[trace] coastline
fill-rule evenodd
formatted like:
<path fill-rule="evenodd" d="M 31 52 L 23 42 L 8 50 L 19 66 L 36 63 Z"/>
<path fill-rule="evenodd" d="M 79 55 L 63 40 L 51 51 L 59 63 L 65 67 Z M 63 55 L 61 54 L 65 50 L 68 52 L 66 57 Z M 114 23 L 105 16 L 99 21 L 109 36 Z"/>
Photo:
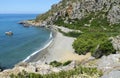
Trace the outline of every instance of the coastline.
<path fill-rule="evenodd" d="M 28 60 L 25 62 L 21 62 L 15 65 L 14 68 L 10 69 L 2 70 L 4 71 L 0 72 L 0 77 L 6 77 L 6 78 L 10 76 L 8 75 L 14 74 L 18 74 L 18 73 L 23 71 L 24 70 L 28 72 L 37 73 L 36 71 L 36 69 L 40 68 L 39 72 L 38 73 L 43 73 L 45 69 L 46 72 L 48 70 L 46 69 L 51 69 L 51 65 L 50 67 L 49 63 L 56 60 L 57 61 L 61 62 L 65 62 L 70 60 L 74 62 L 75 61 L 80 61 L 78 62 L 87 61 L 91 56 L 91 54 L 89 53 L 85 55 L 79 55 L 75 53 L 73 48 L 72 45 L 75 39 L 75 38 L 65 36 L 61 33 L 59 32 L 53 27 L 55 30 L 53 37 L 53 40 L 49 46 L 36 54 Z M 56 69 L 53 68 L 54 73 L 55 72 L 62 71 L 58 68 L 59 69 L 54 68 Z M 72 68 L 70 67 L 68 66 L 68 68 Z"/>
<path fill-rule="evenodd" d="M 45 55 L 48 54 L 48 51 L 47 50 L 50 46 L 52 46 L 53 43 L 53 44 L 56 37 L 56 33 L 58 32 L 54 28 L 49 29 L 51 30 L 52 36 L 51 36 L 51 34 L 50 34 L 50 40 L 41 48 L 39 50 L 33 53 L 21 62 L 27 62 L 27 63 L 30 63 L 30 62 L 36 62 L 43 58 Z M 52 38 L 51 38 L 52 37 Z"/>
<path fill-rule="evenodd" d="M 75 39 L 75 38 L 65 36 L 56 29 L 59 28 L 54 26 L 51 28 L 52 34 L 53 32 L 53 37 L 51 41 L 50 42 L 50 43 L 47 47 L 42 50 L 38 52 L 34 55 L 31 57 L 30 58 L 30 59 L 26 61 L 27 63 L 36 62 L 45 63 L 43 64 L 48 63 L 52 62 L 50 61 L 56 61 L 54 60 L 64 62 L 70 60 L 74 60 L 78 61 L 82 62 L 81 61 L 89 59 L 89 58 L 91 55 L 89 53 L 85 55 L 79 55 L 75 53 L 74 54 L 74 50 L 72 46 L 72 45 Z"/>

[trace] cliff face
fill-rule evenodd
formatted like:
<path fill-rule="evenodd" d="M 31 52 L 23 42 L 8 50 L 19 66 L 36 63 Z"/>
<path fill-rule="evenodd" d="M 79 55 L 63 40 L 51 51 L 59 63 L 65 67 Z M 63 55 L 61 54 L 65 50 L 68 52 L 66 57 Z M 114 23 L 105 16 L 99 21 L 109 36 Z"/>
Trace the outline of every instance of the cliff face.
<path fill-rule="evenodd" d="M 58 17 L 62 17 L 63 20 L 64 18 L 64 22 L 67 22 L 69 18 L 70 19 L 78 19 L 80 20 L 86 16 L 90 15 L 91 13 L 95 13 L 95 14 L 99 12 L 99 13 L 103 13 L 102 15 L 106 17 L 108 21 L 112 24 L 116 24 L 120 23 L 120 0 L 63 0 L 57 4 L 54 4 L 49 11 L 44 14 L 40 15 L 36 18 L 36 21 L 38 21 L 42 23 L 43 24 L 52 24 L 53 22 L 54 21 L 58 19 Z"/>

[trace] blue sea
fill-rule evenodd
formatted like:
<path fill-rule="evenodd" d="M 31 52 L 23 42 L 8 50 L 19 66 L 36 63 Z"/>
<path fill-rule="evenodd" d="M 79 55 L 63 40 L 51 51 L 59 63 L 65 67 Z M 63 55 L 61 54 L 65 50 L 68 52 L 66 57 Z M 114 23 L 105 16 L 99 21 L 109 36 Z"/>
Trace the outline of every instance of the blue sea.
<path fill-rule="evenodd" d="M 25 60 L 27 58 L 28 60 L 28 58 L 32 53 L 32 55 L 35 54 L 34 52 L 40 51 L 42 47 L 43 48 L 50 40 L 50 37 L 51 31 L 47 29 L 38 27 L 25 27 L 17 23 L 24 20 L 35 19 L 35 16 L 36 18 L 37 14 L 0 14 L 0 67 L 5 68 L 3 69 L 11 68 L 16 64 L 20 62 L 21 61 Z M 6 33 L 7 31 L 11 31 L 13 32 L 13 36 L 9 36 L 5 35 L 5 31 Z"/>

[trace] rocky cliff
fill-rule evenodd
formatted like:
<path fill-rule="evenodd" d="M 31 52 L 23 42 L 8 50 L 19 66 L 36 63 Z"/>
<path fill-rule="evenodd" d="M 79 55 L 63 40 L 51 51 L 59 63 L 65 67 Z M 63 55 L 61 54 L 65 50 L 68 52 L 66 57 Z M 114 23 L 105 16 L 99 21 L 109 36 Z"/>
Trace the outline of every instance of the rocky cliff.
<path fill-rule="evenodd" d="M 112 24 L 116 24 L 120 23 L 120 0 L 64 0 L 60 1 L 58 4 L 54 4 L 49 11 L 44 14 L 38 16 L 35 21 L 40 23 L 43 24 L 53 24 L 53 23 L 56 19 L 57 21 L 60 16 L 64 21 L 66 23 L 68 23 L 68 20 L 71 19 L 77 19 L 82 20 L 80 19 L 87 17 L 85 16 L 89 16 L 92 12 L 93 13 L 96 15 L 98 13 L 102 14 L 102 16 L 107 18 L 108 21 Z M 92 20 L 92 17 L 91 18 Z"/>

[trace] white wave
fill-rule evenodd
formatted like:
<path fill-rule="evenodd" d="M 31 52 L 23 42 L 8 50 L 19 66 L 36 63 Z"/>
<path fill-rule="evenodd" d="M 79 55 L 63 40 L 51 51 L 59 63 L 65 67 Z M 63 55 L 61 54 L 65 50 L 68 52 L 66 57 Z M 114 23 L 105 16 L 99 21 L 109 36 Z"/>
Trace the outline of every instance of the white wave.
<path fill-rule="evenodd" d="M 43 50 L 49 46 L 52 42 L 53 41 L 52 36 L 53 38 L 52 33 L 51 31 L 50 36 L 48 40 L 50 40 L 45 46 L 37 51 L 36 51 L 30 55 L 24 60 L 21 62 L 26 62 L 28 60 L 33 56 L 39 52 Z"/>
<path fill-rule="evenodd" d="M 52 39 L 53 37 L 53 33 L 51 31 L 49 39 Z"/>

